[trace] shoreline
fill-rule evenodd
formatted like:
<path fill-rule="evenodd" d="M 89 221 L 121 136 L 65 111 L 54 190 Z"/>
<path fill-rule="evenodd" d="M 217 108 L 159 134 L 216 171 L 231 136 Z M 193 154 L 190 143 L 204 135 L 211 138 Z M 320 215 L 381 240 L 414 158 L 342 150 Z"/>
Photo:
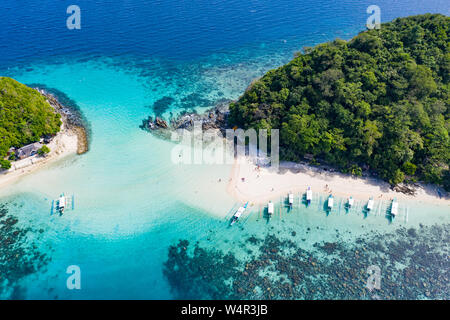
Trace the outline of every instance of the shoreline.
<path fill-rule="evenodd" d="M 374 200 L 389 201 L 395 198 L 402 201 L 430 204 L 450 207 L 450 194 L 437 185 L 430 184 L 416 183 L 414 185 L 402 184 L 392 187 L 389 183 L 379 178 L 367 174 L 359 177 L 342 173 L 329 166 L 316 167 L 304 162 L 293 162 L 281 161 L 278 172 L 266 167 L 259 167 L 248 156 L 242 157 L 234 159 L 226 188 L 226 193 L 236 200 L 243 203 L 248 201 L 253 205 L 265 205 L 272 200 L 278 200 L 282 197 L 287 197 L 288 193 L 305 194 L 307 187 L 311 186 L 313 193 L 319 193 L 325 195 L 332 194 L 340 198 L 347 199 L 351 196 L 356 200 L 367 202 L 372 196 Z M 207 117 L 206 130 L 211 128 L 222 130 L 227 117 L 226 110 L 216 107 L 203 114 L 188 114 L 181 116 L 177 121 L 173 121 L 169 124 L 159 117 L 154 120 L 150 117 L 144 121 L 141 128 L 163 139 L 171 132 L 177 129 L 183 129 L 192 130 L 194 120 L 203 120 Z M 221 122 L 217 123 L 217 113 Z M 205 130 L 205 124 L 202 122 L 202 129 Z"/>
<path fill-rule="evenodd" d="M 77 149 L 76 153 L 79 155 L 83 154 L 87 152 L 89 148 L 89 144 L 87 131 L 80 118 L 81 116 L 78 115 L 69 108 L 62 105 L 54 95 L 50 93 L 43 89 L 36 88 L 37 91 L 42 94 L 46 98 L 50 105 L 61 116 L 62 124 L 60 133 L 64 131 L 69 132 L 76 134 L 77 138 Z"/>
<path fill-rule="evenodd" d="M 387 182 L 374 178 L 353 177 L 342 173 L 325 171 L 314 167 L 303 164 L 286 162 L 281 162 L 278 172 L 262 167 L 258 168 L 251 159 L 240 157 L 234 162 L 227 188 L 227 192 L 236 199 L 242 202 L 249 201 L 254 204 L 265 205 L 271 200 L 287 197 L 289 192 L 296 194 L 305 192 L 309 185 L 314 193 L 332 194 L 337 197 L 346 198 L 350 196 L 358 200 L 368 201 L 371 196 L 375 200 L 389 200 L 396 198 L 400 201 L 415 201 L 421 203 L 432 203 L 438 205 L 450 206 L 450 199 L 447 193 L 440 198 L 436 190 L 437 186 L 431 185 L 419 185 L 414 196 L 392 190 Z"/>
<path fill-rule="evenodd" d="M 71 155 L 80 155 L 88 152 L 88 141 L 86 129 L 69 118 L 72 116 L 69 109 L 62 106 L 54 96 L 42 90 L 35 89 L 46 97 L 50 105 L 57 113 L 61 115 L 61 129 L 47 146 L 51 149 L 50 153 L 44 157 L 36 155 L 25 159 L 12 162 L 12 167 L 8 170 L 0 172 L 0 189 L 16 182 L 20 178 L 37 171 L 50 163 L 52 163 Z"/>

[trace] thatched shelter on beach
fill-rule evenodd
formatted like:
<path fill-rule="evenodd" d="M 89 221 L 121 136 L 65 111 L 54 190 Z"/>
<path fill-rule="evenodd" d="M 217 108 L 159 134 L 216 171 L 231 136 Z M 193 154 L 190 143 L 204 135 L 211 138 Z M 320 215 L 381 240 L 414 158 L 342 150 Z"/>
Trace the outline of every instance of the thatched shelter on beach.
<path fill-rule="evenodd" d="M 40 143 L 32 143 L 21 148 L 17 149 L 16 153 L 16 157 L 21 160 L 27 158 L 36 154 L 41 147 L 42 149 L 42 144 Z"/>

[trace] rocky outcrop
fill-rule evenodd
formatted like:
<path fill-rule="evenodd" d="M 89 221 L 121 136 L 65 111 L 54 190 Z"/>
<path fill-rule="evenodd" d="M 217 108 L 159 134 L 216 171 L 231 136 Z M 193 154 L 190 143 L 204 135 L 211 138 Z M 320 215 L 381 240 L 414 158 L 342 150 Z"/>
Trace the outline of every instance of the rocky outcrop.
<path fill-rule="evenodd" d="M 420 186 L 416 184 L 411 185 L 401 184 L 400 184 L 392 187 L 392 190 L 408 195 L 415 196 L 417 191 L 417 188 Z"/>
<path fill-rule="evenodd" d="M 156 127 L 163 129 L 168 129 L 169 127 L 169 126 L 166 121 L 158 117 L 156 117 L 155 122 Z"/>
<path fill-rule="evenodd" d="M 61 115 L 63 122 L 64 129 L 73 131 L 77 136 L 78 139 L 77 154 L 81 155 L 87 152 L 89 148 L 88 131 L 85 127 L 82 117 L 79 111 L 72 110 L 68 107 L 62 105 L 55 96 L 43 89 L 35 88 L 44 96 L 45 96 L 50 105 Z"/>
<path fill-rule="evenodd" d="M 223 132 L 227 129 L 227 124 L 229 109 L 228 102 L 223 102 L 201 114 L 195 112 L 187 113 L 183 113 L 178 116 L 167 121 L 158 117 L 154 119 L 151 117 L 145 119 L 140 127 L 145 130 L 147 130 L 164 136 L 168 131 L 180 129 L 193 130 L 195 122 L 202 122 L 202 130 L 217 129 Z"/>

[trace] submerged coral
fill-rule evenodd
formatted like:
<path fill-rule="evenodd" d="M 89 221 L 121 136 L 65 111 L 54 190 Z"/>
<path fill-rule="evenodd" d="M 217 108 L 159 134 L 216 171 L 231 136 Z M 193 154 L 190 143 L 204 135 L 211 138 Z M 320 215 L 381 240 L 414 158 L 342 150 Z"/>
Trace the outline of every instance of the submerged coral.
<path fill-rule="evenodd" d="M 40 252 L 34 243 L 30 241 L 27 236 L 31 229 L 27 228 L 22 228 L 18 226 L 18 219 L 8 214 L 8 207 L 4 204 L 0 204 L 0 297 L 6 294 L 11 298 L 17 299 L 21 298 L 21 289 L 19 281 L 26 276 L 36 272 L 50 262 L 48 256 Z"/>
<path fill-rule="evenodd" d="M 291 240 L 281 240 L 274 235 L 269 235 L 264 239 L 258 239 L 252 236 L 247 239 L 247 247 L 257 245 L 257 253 L 244 260 L 239 260 L 230 253 L 224 253 L 214 249 L 201 248 L 197 243 L 191 251 L 188 241 L 180 241 L 178 245 L 171 246 L 164 272 L 177 298 L 211 299 L 449 299 L 449 230 L 449 225 L 435 226 L 428 227 L 420 226 L 420 230 L 401 228 L 394 232 L 383 234 L 374 233 L 366 237 L 361 237 L 350 243 L 341 241 L 320 243 L 316 243 L 315 250 L 304 250 Z M 367 286 L 371 265 L 381 268 L 380 288 Z"/>

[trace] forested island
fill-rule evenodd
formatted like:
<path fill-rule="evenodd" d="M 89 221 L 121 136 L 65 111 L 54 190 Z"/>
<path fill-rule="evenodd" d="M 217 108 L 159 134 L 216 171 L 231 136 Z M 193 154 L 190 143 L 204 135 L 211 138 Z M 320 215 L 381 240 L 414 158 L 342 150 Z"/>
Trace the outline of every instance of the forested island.
<path fill-rule="evenodd" d="M 30 87 L 20 83 L 13 79 L 5 77 L 0 77 L 0 172 L 9 174 L 9 178 L 3 181 L 12 181 L 11 172 L 16 171 L 16 178 L 23 170 L 18 173 L 18 169 L 22 169 L 29 166 L 38 167 L 37 163 L 45 163 L 72 153 L 82 154 L 88 151 L 88 133 L 86 127 L 86 122 L 76 105 L 67 104 L 68 100 L 63 93 L 40 84 L 34 84 Z M 64 106 L 58 101 L 61 97 L 64 101 Z"/>
<path fill-rule="evenodd" d="M 32 143 L 37 142 L 44 136 L 52 136 L 60 131 L 61 123 L 61 116 L 50 106 L 45 97 L 35 90 L 10 78 L 4 77 L 0 77 L 0 159 L 3 169 L 10 167 L 9 160 L 14 160 L 15 155 L 10 148 L 19 148 Z M 41 152 L 48 152 L 47 147 Z M 4 159 L 7 155 L 9 159 Z"/>
<path fill-rule="evenodd" d="M 449 161 L 450 157 L 449 118 L 449 89 L 450 69 L 449 32 L 450 18 L 439 14 L 428 14 L 398 19 L 382 24 L 380 29 L 369 30 L 361 33 L 349 41 L 339 40 L 304 49 L 288 64 L 269 72 L 250 86 L 239 100 L 230 104 L 229 127 L 264 129 L 280 129 L 280 155 L 285 160 L 299 161 L 307 155 L 319 161 L 334 165 L 344 172 L 360 176 L 364 169 L 377 173 L 380 177 L 394 185 L 404 182 L 422 181 L 443 185 L 446 190 L 450 190 Z"/>

